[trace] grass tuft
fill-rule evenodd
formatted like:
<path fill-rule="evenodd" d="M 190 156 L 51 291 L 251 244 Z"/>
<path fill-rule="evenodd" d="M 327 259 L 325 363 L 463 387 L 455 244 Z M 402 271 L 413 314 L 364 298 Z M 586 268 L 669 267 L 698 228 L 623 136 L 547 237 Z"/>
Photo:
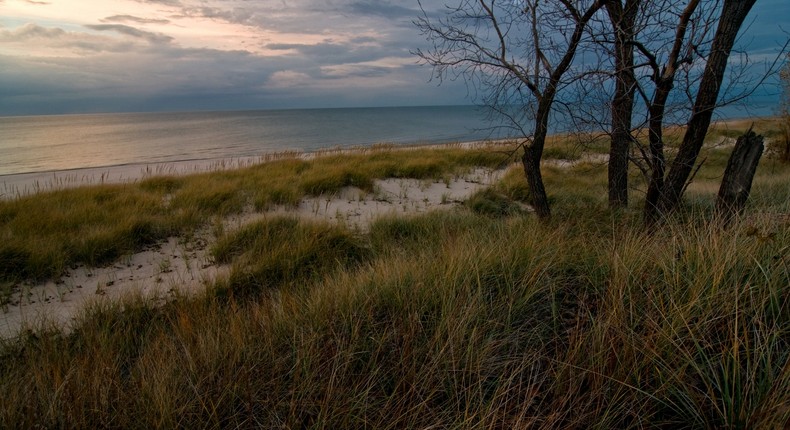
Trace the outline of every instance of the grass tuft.
<path fill-rule="evenodd" d="M 212 250 L 215 259 L 222 263 L 235 263 L 227 282 L 220 282 L 214 292 L 218 295 L 241 299 L 254 297 L 263 291 L 275 288 L 297 287 L 317 277 L 325 276 L 338 269 L 350 270 L 371 257 L 370 248 L 361 240 L 345 230 L 335 226 L 301 222 L 294 218 L 274 218 L 243 227 L 238 231 L 221 238 Z"/>

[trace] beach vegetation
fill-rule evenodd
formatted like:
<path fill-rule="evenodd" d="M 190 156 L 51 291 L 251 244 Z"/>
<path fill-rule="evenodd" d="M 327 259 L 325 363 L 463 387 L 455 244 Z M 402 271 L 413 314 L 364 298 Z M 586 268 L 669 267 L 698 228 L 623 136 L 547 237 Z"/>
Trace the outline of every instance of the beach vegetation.
<path fill-rule="evenodd" d="M 227 279 L 219 282 L 212 288 L 214 294 L 239 301 L 260 296 L 263 290 L 278 288 L 299 288 L 340 268 L 351 268 L 368 260 L 371 253 L 366 241 L 354 235 L 346 229 L 333 225 L 303 222 L 295 218 L 277 218 L 256 222 L 218 239 L 211 252 L 218 263 L 234 264 Z"/>
<path fill-rule="evenodd" d="M 429 165 L 418 157 L 438 157 L 441 170 L 422 169 L 439 176 L 502 160 L 500 150 L 407 150 L 310 160 L 280 160 L 240 170 L 49 192 L 0 203 L 4 243 L 0 244 L 5 279 L 17 279 L 52 241 L 51 260 L 37 261 L 39 277 L 92 255 L 99 263 L 111 255 L 77 250 L 81 239 L 66 234 L 72 227 L 95 239 L 86 249 L 104 250 L 117 233 L 117 256 L 160 238 L 208 227 L 213 232 L 212 257 L 230 270 L 200 292 L 174 295 L 167 300 L 139 294 L 90 306 L 66 329 L 45 323 L 0 342 L 0 427 L 398 428 L 785 428 L 790 419 L 790 206 L 790 166 L 769 158 L 757 170 L 748 211 L 725 229 L 713 221 L 715 188 L 730 148 L 712 145 L 687 194 L 687 208 L 652 235 L 643 230 L 639 209 L 609 210 L 606 165 L 582 154 L 574 164 L 546 163 L 545 177 L 555 209 L 550 223 L 521 208 L 528 191 L 521 164 L 512 165 L 499 182 L 455 208 L 423 214 L 392 214 L 372 221 L 367 229 L 270 214 L 237 228 L 227 228 L 219 221 L 278 186 L 304 196 L 313 175 L 341 177 L 355 164 L 359 178 L 396 174 L 399 165 Z M 20 220 L 23 214 L 54 217 L 37 229 L 29 225 L 44 219 Z"/>
<path fill-rule="evenodd" d="M 38 194 L 1 202 L 0 249 L 0 281 L 43 280 L 58 275 L 65 269 L 75 264 L 101 265 L 109 263 L 126 253 L 133 252 L 177 232 L 179 227 L 173 218 L 166 215 L 160 194 L 146 191 L 138 186 L 128 185 L 100 185 Z"/>
<path fill-rule="evenodd" d="M 0 202 L 0 282 L 42 281 L 61 274 L 66 269 L 78 264 L 98 265 L 109 264 L 122 255 L 138 251 L 168 237 L 188 234 L 206 226 L 212 218 L 237 214 L 251 207 L 255 210 L 264 211 L 278 205 L 296 207 L 304 196 L 334 195 L 346 187 L 355 187 L 372 193 L 374 180 L 390 178 L 411 178 L 441 180 L 447 176 L 465 174 L 475 167 L 496 168 L 512 163 L 512 157 L 497 148 L 466 150 L 458 148 L 417 148 L 404 151 L 394 151 L 390 149 L 372 150 L 368 153 L 353 153 L 322 156 L 311 160 L 284 159 L 240 169 L 178 177 L 153 177 L 131 184 L 88 186 L 58 191 L 47 191 Z"/>

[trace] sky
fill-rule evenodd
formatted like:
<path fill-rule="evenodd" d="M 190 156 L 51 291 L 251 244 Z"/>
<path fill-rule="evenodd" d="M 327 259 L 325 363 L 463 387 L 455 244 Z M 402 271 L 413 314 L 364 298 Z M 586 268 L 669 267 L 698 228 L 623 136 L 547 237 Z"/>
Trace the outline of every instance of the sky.
<path fill-rule="evenodd" d="M 411 22 L 421 14 L 417 0 L 0 0 L 0 116 L 102 112 L 218 110 L 384 106 L 448 105 L 472 103 L 462 82 L 430 82 L 431 70 L 410 53 L 427 43 Z M 772 57 L 790 33 L 790 0 L 758 0 L 742 38 L 751 56 L 757 59 Z M 433 11 L 457 0 L 423 0 L 426 10 Z"/>

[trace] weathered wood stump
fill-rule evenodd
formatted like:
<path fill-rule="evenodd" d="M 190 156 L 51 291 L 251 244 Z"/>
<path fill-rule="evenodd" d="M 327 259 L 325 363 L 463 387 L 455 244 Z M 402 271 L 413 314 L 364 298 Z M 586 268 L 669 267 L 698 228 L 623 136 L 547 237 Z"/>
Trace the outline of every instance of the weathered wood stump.
<path fill-rule="evenodd" d="M 731 154 L 723 177 L 718 195 L 716 207 L 717 213 L 725 223 L 729 223 L 733 217 L 742 213 L 749 196 L 752 183 L 757 167 L 764 150 L 764 136 L 756 135 L 750 128 L 746 133 L 738 138 Z"/>

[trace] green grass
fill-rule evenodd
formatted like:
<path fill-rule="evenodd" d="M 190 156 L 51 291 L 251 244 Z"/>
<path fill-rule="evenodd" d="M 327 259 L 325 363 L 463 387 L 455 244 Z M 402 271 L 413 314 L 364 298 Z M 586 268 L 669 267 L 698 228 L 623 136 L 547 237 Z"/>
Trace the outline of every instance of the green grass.
<path fill-rule="evenodd" d="M 228 233 L 221 232 L 211 252 L 218 261 L 231 264 L 231 274 L 202 294 L 175 298 L 164 305 L 141 297 L 88 309 L 68 335 L 52 329 L 25 335 L 0 347 L 0 427 L 400 428 L 785 428 L 790 420 L 790 274 L 789 166 L 764 162 L 757 175 L 747 215 L 725 230 L 706 221 L 714 194 L 705 193 L 707 176 L 724 167 L 716 157 L 691 193 L 688 211 L 651 236 L 642 231 L 637 202 L 633 209 L 611 213 L 605 208 L 605 167 L 582 163 L 571 169 L 547 168 L 544 172 L 555 215 L 550 223 L 541 223 L 529 214 L 509 210 L 527 193 L 519 168 L 457 210 L 376 220 L 366 232 L 290 218 L 273 217 Z M 120 189 L 138 196 L 140 206 L 163 218 L 162 231 L 192 228 L 204 217 L 233 213 L 276 188 L 302 193 L 316 176 L 337 178 L 336 186 L 347 185 L 349 168 L 338 158 L 327 165 L 293 160 L 215 176 L 152 180 Z M 421 171 L 433 178 L 468 165 L 446 160 L 438 171 L 418 159 L 393 163 L 392 154 L 374 154 L 350 160 L 358 169 L 354 179 Z M 242 191 L 201 207 L 199 189 L 205 184 L 207 195 L 225 195 L 226 181 L 240 184 Z M 12 202 L 0 211 L 0 220 L 16 220 Z"/>
<path fill-rule="evenodd" d="M 36 195 L 9 201 L 0 202 L 0 261 L 4 262 L 0 267 L 0 281 L 16 281 L 26 279 L 43 279 L 60 274 L 63 269 L 75 263 L 97 265 L 110 263 L 125 253 L 130 253 L 178 231 L 177 220 L 166 215 L 160 196 L 135 187 L 122 185 L 113 186 L 106 185 Z"/>
<path fill-rule="evenodd" d="M 337 226 L 301 222 L 294 218 L 275 218 L 248 225 L 229 235 L 220 238 L 211 252 L 218 263 L 234 263 L 234 269 L 228 279 L 217 283 L 211 291 L 218 296 L 240 300 L 258 297 L 263 290 L 274 288 L 297 287 L 315 279 L 319 279 L 335 269 L 342 268 L 350 269 L 369 259 L 371 253 L 368 244 L 346 230 Z"/>

